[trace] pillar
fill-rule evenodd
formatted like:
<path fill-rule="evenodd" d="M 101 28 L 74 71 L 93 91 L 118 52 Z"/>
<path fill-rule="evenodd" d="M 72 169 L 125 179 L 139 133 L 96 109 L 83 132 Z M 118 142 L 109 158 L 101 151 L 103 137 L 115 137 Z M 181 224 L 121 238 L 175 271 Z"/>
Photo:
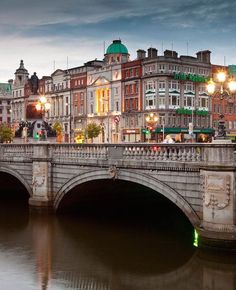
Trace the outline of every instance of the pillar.
<path fill-rule="evenodd" d="M 32 208 L 41 209 L 45 208 L 49 209 L 52 205 L 51 191 L 50 184 L 50 169 L 51 167 L 47 143 L 44 140 L 44 143 L 35 145 L 33 154 L 32 175 L 32 184 L 33 194 L 29 201 L 29 203 Z"/>
<path fill-rule="evenodd" d="M 205 246 L 221 248 L 236 248 L 236 214 L 235 210 L 236 202 L 235 174 L 234 145 L 218 145 L 212 144 L 213 146 L 205 148 L 204 157 L 205 164 L 200 172 L 201 180 L 202 204 L 203 214 L 201 227 L 199 228 L 200 240 L 200 245 Z"/>

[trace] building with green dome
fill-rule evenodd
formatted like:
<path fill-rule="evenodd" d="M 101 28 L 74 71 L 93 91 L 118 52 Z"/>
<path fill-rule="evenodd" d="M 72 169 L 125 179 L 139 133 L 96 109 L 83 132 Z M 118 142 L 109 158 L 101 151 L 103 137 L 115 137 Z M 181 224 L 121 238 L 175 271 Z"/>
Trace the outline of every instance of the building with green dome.
<path fill-rule="evenodd" d="M 105 62 L 110 64 L 115 63 L 123 63 L 129 61 L 129 55 L 127 47 L 123 44 L 122 44 L 121 40 L 113 40 L 113 43 L 109 45 L 107 49 L 106 50 L 105 58 Z"/>

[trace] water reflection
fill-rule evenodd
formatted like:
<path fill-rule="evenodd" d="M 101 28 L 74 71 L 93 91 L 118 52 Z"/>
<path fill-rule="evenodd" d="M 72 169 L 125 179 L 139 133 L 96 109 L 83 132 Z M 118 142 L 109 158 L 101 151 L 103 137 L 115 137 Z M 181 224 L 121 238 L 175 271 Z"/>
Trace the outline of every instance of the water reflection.
<path fill-rule="evenodd" d="M 218 289 L 231 290 L 236 289 L 236 261 L 235 256 L 218 253 L 208 252 L 193 248 L 188 227 L 186 235 L 179 227 L 169 230 L 164 227 L 158 228 L 142 223 L 138 225 L 132 220 L 124 223 L 117 220 L 96 219 L 87 217 L 43 216 L 28 215 L 27 211 L 10 210 L 4 206 L 0 211 L 0 289 L 17 290 L 39 289 L 58 290 L 65 289 L 102 290 L 153 290 L 159 289 L 172 290 L 185 289 L 208 290 Z"/>

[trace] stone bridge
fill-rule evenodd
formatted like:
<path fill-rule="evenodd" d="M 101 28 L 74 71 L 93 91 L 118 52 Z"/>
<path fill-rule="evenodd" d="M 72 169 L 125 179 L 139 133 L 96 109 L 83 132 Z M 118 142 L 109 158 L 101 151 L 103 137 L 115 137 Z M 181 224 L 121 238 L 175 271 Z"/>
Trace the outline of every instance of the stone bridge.
<path fill-rule="evenodd" d="M 146 144 L 141 143 L 129 144 L 53 144 L 45 142 L 40 142 L 36 144 L 0 144 L 0 172 L 4 172 L 18 179 L 28 192 L 30 197 L 29 202 L 30 206 L 37 208 L 52 208 L 56 211 L 64 197 L 74 188 L 86 182 L 108 179 L 121 180 L 133 182 L 154 190 L 158 194 L 163 195 L 178 207 L 183 212 L 200 235 L 201 244 L 221 245 L 235 247 L 236 241 L 236 217 L 235 172 L 236 165 L 235 158 L 236 145 L 216 143 L 202 144 L 197 143 L 189 144 Z"/>

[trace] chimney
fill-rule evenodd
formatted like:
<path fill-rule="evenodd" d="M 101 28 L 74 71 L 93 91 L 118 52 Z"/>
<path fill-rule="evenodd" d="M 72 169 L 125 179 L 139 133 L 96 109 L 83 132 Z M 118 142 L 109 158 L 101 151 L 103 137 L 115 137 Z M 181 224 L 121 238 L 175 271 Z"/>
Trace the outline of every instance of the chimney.
<path fill-rule="evenodd" d="M 137 51 L 137 59 L 144 59 L 146 56 L 146 51 L 141 49 L 140 49 L 138 50 Z"/>
<path fill-rule="evenodd" d="M 148 51 L 148 58 L 156 58 L 157 56 L 157 49 L 155 48 L 149 48 Z"/>
<path fill-rule="evenodd" d="M 178 56 L 177 52 L 172 50 L 165 50 L 164 53 L 165 58 L 166 57 L 177 58 Z"/>
<path fill-rule="evenodd" d="M 207 50 L 203 50 L 205 51 L 200 51 L 196 53 L 197 57 L 197 58 L 200 62 L 209 63 L 210 63 L 210 57 L 211 51 Z"/>

